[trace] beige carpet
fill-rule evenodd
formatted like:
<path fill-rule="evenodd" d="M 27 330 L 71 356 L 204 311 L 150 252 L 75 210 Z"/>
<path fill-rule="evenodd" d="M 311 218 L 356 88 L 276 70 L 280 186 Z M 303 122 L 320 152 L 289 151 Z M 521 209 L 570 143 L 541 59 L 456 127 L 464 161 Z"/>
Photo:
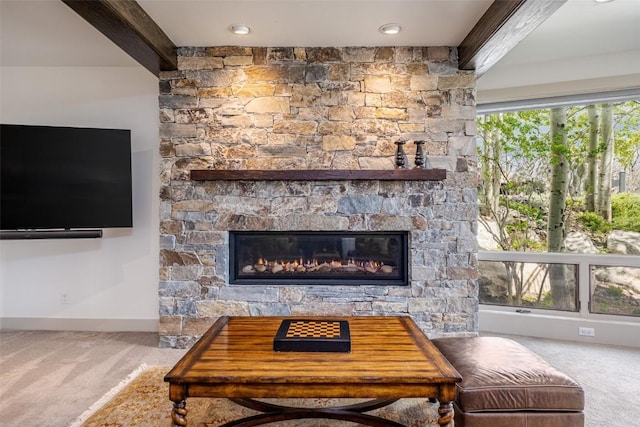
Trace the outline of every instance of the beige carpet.
<path fill-rule="evenodd" d="M 76 420 L 70 427 L 162 427 L 171 425 L 171 412 L 172 404 L 168 398 L 168 384 L 163 381 L 164 375 L 170 370 L 169 366 L 141 367 L 133 373 Z M 257 414 L 258 412 L 239 406 L 226 399 L 212 399 L 191 398 L 187 400 L 187 413 L 188 427 L 213 427 L 240 418 Z M 437 427 L 437 405 L 428 403 L 425 399 L 403 399 L 383 408 L 368 412 L 411 427 Z M 292 406 L 333 406 L 356 402 L 356 399 L 264 399 L 272 403 L 282 403 Z M 352 422 L 317 419 L 279 422 L 275 425 L 282 427 L 342 427 L 359 425 Z"/>
<path fill-rule="evenodd" d="M 174 366 L 187 350 L 158 349 L 158 334 L 143 332 L 80 332 L 58 331 L 0 331 L 0 427 L 69 427 L 75 419 L 140 365 Z M 637 426 L 640 419 L 640 406 L 637 402 L 640 391 L 640 349 L 515 336 L 508 336 L 524 345 L 576 380 L 585 390 L 585 427 L 620 426 Z M 171 408 L 166 389 L 161 394 L 161 405 L 167 404 L 166 414 Z M 188 407 L 197 404 L 198 399 L 189 399 Z M 159 427 L 168 426 L 163 422 Z M 273 423 L 272 427 L 282 427 Z"/>

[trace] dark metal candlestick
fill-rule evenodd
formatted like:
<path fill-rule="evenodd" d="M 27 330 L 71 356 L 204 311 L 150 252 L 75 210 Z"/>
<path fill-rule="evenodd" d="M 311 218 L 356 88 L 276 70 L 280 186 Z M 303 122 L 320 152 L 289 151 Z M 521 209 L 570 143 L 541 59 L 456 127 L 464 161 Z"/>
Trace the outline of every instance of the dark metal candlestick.
<path fill-rule="evenodd" d="M 416 145 L 416 149 L 415 162 L 416 168 L 423 168 L 424 166 L 424 157 L 423 146 L 425 142 L 426 141 L 413 141 Z"/>
<path fill-rule="evenodd" d="M 396 155 L 396 159 L 395 163 L 397 168 L 406 168 L 406 155 L 404 151 L 403 146 L 404 145 L 406 141 L 398 141 L 394 143 L 397 145 Z"/>

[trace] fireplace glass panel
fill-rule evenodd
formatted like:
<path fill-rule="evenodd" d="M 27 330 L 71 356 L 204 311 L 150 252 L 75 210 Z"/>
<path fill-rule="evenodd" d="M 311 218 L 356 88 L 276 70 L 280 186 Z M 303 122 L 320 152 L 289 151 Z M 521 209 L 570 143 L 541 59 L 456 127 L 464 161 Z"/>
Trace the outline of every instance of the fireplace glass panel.
<path fill-rule="evenodd" d="M 408 237 L 406 232 L 244 232 L 230 232 L 230 284 L 293 284 L 308 285 L 312 284 L 351 285 L 408 285 Z"/>

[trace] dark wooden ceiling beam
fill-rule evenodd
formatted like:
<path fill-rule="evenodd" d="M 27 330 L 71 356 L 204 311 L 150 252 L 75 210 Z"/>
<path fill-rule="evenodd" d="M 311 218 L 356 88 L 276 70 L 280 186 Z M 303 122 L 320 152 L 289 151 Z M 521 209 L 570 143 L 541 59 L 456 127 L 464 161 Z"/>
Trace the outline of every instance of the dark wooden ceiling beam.
<path fill-rule="evenodd" d="M 147 69 L 157 76 L 162 71 L 168 71 L 177 69 L 177 48 L 162 30 L 135 0 L 61 0 L 67 5 Z"/>
<path fill-rule="evenodd" d="M 475 70 L 479 77 L 496 63 L 531 32 L 555 12 L 566 0 L 495 0 L 458 47 L 459 63 L 459 69 Z"/>

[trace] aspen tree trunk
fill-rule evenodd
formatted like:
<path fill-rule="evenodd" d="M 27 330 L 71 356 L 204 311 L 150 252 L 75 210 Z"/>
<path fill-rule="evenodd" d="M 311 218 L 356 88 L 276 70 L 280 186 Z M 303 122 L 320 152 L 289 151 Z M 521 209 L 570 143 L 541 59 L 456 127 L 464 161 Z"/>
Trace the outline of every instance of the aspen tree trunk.
<path fill-rule="evenodd" d="M 566 108 L 552 108 L 551 113 L 551 147 L 550 158 L 552 167 L 551 176 L 551 187 L 549 205 L 547 251 L 552 252 L 562 252 L 564 238 L 564 216 L 568 183 L 568 175 L 569 167 L 567 157 L 568 147 L 565 127 L 566 115 Z M 549 274 L 551 293 L 553 303 L 556 308 L 565 309 L 572 307 L 571 298 L 569 294 L 565 266 L 561 264 L 549 264 Z"/>
<path fill-rule="evenodd" d="M 492 158 L 493 158 L 491 174 L 491 181 L 492 191 L 491 208 L 494 212 L 498 212 L 499 204 L 501 181 L 501 177 L 500 162 L 502 153 L 501 146 L 501 136 L 499 126 L 495 126 L 493 132 L 491 139 L 492 141 Z M 497 114 L 494 118 L 499 124 L 502 120 L 502 114 Z"/>
<path fill-rule="evenodd" d="M 483 160 L 481 170 L 482 178 L 482 182 L 484 190 L 484 207 L 489 213 L 491 209 L 493 194 L 491 182 L 491 171 L 493 163 L 491 145 L 492 147 L 492 132 L 488 130 L 485 125 L 483 132 L 483 136 L 484 144 L 482 150 L 482 156 Z M 490 116 L 484 115 L 481 120 L 485 124 L 490 120 Z"/>
<path fill-rule="evenodd" d="M 575 198 L 579 197 L 583 194 L 583 190 L 585 186 L 585 177 L 587 170 L 587 166 L 585 166 L 585 163 L 579 163 L 575 165 L 571 174 L 570 185 L 570 197 Z"/>
<path fill-rule="evenodd" d="M 488 125 L 489 129 L 485 128 L 483 135 L 484 140 L 483 155 L 485 160 L 482 169 L 482 173 L 485 197 L 484 206 L 492 215 L 496 215 L 499 204 L 500 178 L 500 141 L 500 132 L 495 123 L 492 127 Z M 489 115 L 484 117 L 485 123 L 494 123 L 501 118 L 497 115 Z"/>
<path fill-rule="evenodd" d="M 598 196 L 598 213 L 607 221 L 611 222 L 611 187 L 613 150 L 614 146 L 613 133 L 613 105 L 609 104 L 602 104 L 601 133 L 602 155 L 600 161 L 599 183 Z"/>
<path fill-rule="evenodd" d="M 585 207 L 586 211 L 595 212 L 597 207 L 598 169 L 598 148 L 599 116 L 598 111 L 595 105 L 590 105 L 587 107 L 589 120 L 589 138 L 587 176 L 585 203 Z"/>

